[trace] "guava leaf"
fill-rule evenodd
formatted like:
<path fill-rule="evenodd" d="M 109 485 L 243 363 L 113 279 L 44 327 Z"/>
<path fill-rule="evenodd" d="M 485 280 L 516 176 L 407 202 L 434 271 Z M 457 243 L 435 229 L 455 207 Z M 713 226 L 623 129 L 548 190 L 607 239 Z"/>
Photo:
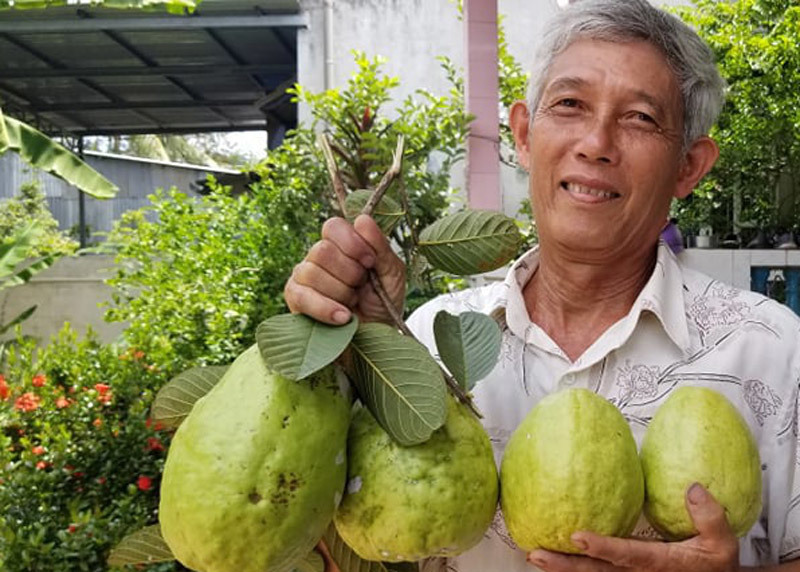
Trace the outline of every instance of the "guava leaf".
<path fill-rule="evenodd" d="M 153 421 L 159 422 L 167 429 L 176 429 L 189 414 L 195 403 L 212 389 L 219 381 L 227 370 L 229 366 L 207 366 L 193 368 L 178 374 L 159 390 L 152 405 L 151 414 Z"/>
<path fill-rule="evenodd" d="M 341 572 L 419 572 L 419 566 L 415 563 L 408 562 L 388 563 L 364 560 L 357 555 L 343 540 L 336 530 L 334 524 L 330 524 L 323 538 L 324 541 L 332 560 L 336 563 Z"/>
<path fill-rule="evenodd" d="M 293 380 L 300 380 L 330 364 L 346 349 L 358 327 L 358 321 L 354 314 L 350 322 L 341 326 L 332 326 L 319 322 L 301 314 L 281 314 L 267 319 L 257 327 L 256 340 L 262 359 L 268 367 Z"/>
<path fill-rule="evenodd" d="M 155 525 L 148 526 L 124 537 L 110 552 L 107 562 L 110 567 L 119 567 L 127 565 L 145 565 L 176 560 L 162 536 L 159 523 Z"/>
<path fill-rule="evenodd" d="M 475 383 L 490 373 L 497 361 L 501 345 L 502 335 L 497 323 L 487 315 L 476 312 L 464 312 L 455 316 L 443 310 L 438 312 L 434 320 L 434 334 L 439 356 L 452 375 L 467 392 L 474 387 Z"/>
<path fill-rule="evenodd" d="M 513 259 L 522 243 L 522 238 L 514 220 L 501 213 L 468 209 L 451 215 L 445 216 L 424 229 L 419 238 L 419 250 L 434 267 L 458 275 L 467 275 L 487 272 L 503 266 Z"/>
<path fill-rule="evenodd" d="M 354 382 L 362 402 L 367 406 L 383 429 L 400 445 L 414 445 L 426 441 L 434 431 L 444 424 L 446 416 L 446 391 L 441 371 L 438 365 L 425 348 L 417 341 L 384 324 L 370 323 L 359 326 L 351 344 L 354 367 Z"/>
<path fill-rule="evenodd" d="M 389 196 L 384 195 L 376 206 L 372 216 L 385 235 L 389 235 L 396 225 L 404 216 L 405 212 L 401 205 Z M 372 195 L 373 191 L 368 189 L 358 189 L 348 194 L 345 201 L 346 218 L 351 221 L 358 216 Z"/>
<path fill-rule="evenodd" d="M 292 572 L 325 572 L 325 563 L 321 555 L 316 550 L 312 550 L 307 556 L 294 565 Z"/>

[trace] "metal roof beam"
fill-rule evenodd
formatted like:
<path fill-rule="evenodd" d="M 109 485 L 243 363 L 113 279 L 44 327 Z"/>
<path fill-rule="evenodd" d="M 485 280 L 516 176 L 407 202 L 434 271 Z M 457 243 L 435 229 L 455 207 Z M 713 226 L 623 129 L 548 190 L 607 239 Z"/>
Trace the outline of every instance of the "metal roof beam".
<path fill-rule="evenodd" d="M 72 111 L 78 112 L 93 111 L 120 110 L 167 109 L 192 108 L 215 107 L 254 107 L 253 99 L 243 100 L 192 100 L 170 101 L 141 101 L 81 102 L 65 102 L 57 104 L 43 104 L 35 107 L 35 111 L 42 113 L 60 113 Z"/>
<path fill-rule="evenodd" d="M 97 18 L 85 19 L 65 18 L 41 20 L 0 20 L 0 32 L 20 34 L 67 33 L 74 32 L 89 32 L 101 30 L 116 31 L 184 30 L 214 28 L 219 29 L 242 28 L 270 28 L 274 27 L 301 28 L 308 28 L 308 17 L 304 14 L 281 15 L 267 14 L 265 15 L 231 16 L 200 16 L 156 18 L 137 17 L 129 18 Z"/>
<path fill-rule="evenodd" d="M 37 68 L 12 69 L 0 68 L 0 76 L 3 80 L 20 79 L 81 78 L 86 77 L 164 76 L 169 75 L 218 75 L 225 76 L 264 73 L 290 74 L 295 72 L 295 65 L 269 65 L 265 64 L 227 65 L 211 66 L 201 65 L 179 65 L 148 67 L 143 66 L 109 67 L 84 67 L 67 69 Z"/>
<path fill-rule="evenodd" d="M 220 132 L 253 131 L 267 131 L 266 126 L 264 122 L 256 124 L 229 126 L 204 124 L 193 124 L 177 125 L 166 128 L 155 129 L 138 126 L 123 126 L 116 128 L 100 129 L 74 129 L 69 132 L 75 135 L 92 136 L 126 135 L 147 134 L 186 134 Z"/>

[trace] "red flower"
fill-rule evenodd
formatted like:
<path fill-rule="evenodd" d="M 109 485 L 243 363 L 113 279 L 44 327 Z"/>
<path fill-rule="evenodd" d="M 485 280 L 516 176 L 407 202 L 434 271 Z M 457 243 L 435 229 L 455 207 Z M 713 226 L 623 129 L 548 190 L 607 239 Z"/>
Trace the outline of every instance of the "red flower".
<path fill-rule="evenodd" d="M 100 403 L 104 404 L 108 404 L 111 400 L 113 396 L 114 395 L 110 392 L 107 393 L 98 395 L 97 399 Z"/>
<path fill-rule="evenodd" d="M 58 409 L 62 409 L 67 407 L 70 405 L 71 401 L 68 399 L 62 396 L 60 396 L 56 401 L 56 406 Z"/>
<path fill-rule="evenodd" d="M 97 483 L 101 485 L 103 485 L 105 484 L 107 480 L 106 477 L 102 477 L 102 476 L 97 478 Z"/>
<path fill-rule="evenodd" d="M 133 353 L 133 357 L 138 360 L 139 360 L 145 357 L 145 353 L 143 351 L 139 350 L 138 350 Z"/>
<path fill-rule="evenodd" d="M 154 424 L 152 418 L 147 418 L 146 422 L 145 424 L 147 428 L 151 428 L 155 431 L 160 431 L 164 429 L 164 424 L 160 421 L 156 421 Z"/>
<path fill-rule="evenodd" d="M 98 418 L 96 418 L 92 423 L 94 426 L 98 428 L 102 426 L 103 422 L 102 419 Z"/>
<path fill-rule="evenodd" d="M 147 440 L 147 444 L 146 451 L 163 451 L 165 446 L 160 442 L 158 438 L 154 437 L 149 437 Z"/>
<path fill-rule="evenodd" d="M 152 487 L 152 479 L 149 477 L 144 475 L 140 475 L 137 481 L 137 486 L 139 490 L 144 491 L 149 491 Z"/>
<path fill-rule="evenodd" d="M 76 524 L 70 524 L 67 529 L 67 532 L 71 534 L 75 533 L 78 527 Z"/>
<path fill-rule="evenodd" d="M 49 465 L 50 464 L 44 461 L 38 461 L 35 466 L 37 470 L 42 470 L 48 467 Z"/>
<path fill-rule="evenodd" d="M 32 385 L 36 387 L 41 387 L 45 385 L 46 381 L 46 376 L 42 374 L 38 374 L 32 378 Z"/>
<path fill-rule="evenodd" d="M 42 446 L 36 446 L 32 448 L 32 453 L 36 455 L 41 455 L 45 453 L 45 448 Z"/>
<path fill-rule="evenodd" d="M 109 391 L 110 387 L 108 384 L 98 383 L 99 384 L 95 384 L 94 388 L 101 396 L 106 394 Z"/>
<path fill-rule="evenodd" d="M 40 397 L 35 394 L 31 392 L 26 392 L 16 399 L 14 406 L 17 410 L 23 411 L 27 412 L 35 410 L 39 407 Z"/>
<path fill-rule="evenodd" d="M 10 391 L 4 376 L 0 373 L 0 399 L 5 400 L 9 397 Z"/>

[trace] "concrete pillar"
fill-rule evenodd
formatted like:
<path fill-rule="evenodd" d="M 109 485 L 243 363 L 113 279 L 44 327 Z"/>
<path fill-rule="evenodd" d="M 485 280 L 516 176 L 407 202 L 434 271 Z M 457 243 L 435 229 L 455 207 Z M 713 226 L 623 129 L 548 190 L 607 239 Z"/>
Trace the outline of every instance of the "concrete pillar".
<path fill-rule="evenodd" d="M 502 210 L 500 186 L 499 139 L 499 113 L 497 31 L 497 0 L 464 0 L 465 50 L 466 75 L 465 88 L 466 111 L 474 116 L 467 142 L 466 164 L 467 168 L 466 183 L 469 206 L 477 209 Z"/>

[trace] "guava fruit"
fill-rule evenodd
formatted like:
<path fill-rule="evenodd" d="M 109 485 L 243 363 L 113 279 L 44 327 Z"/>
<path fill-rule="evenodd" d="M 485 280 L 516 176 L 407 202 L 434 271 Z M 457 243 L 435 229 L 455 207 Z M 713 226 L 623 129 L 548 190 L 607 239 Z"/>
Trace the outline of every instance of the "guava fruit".
<path fill-rule="evenodd" d="M 207 395 L 198 401 L 178 429 L 170 446 L 162 479 L 159 515 L 163 536 L 176 558 L 185 566 L 203 572 L 285 572 L 314 547 L 326 529 L 341 498 L 346 476 L 346 441 L 351 403 L 346 379 L 331 366 L 300 381 L 292 381 L 266 369 L 256 346 L 252 346 L 237 358 L 220 381 Z"/>
<path fill-rule="evenodd" d="M 624 418 L 617 408 L 602 397 L 586 389 L 569 389 L 546 396 L 533 408 L 511 436 L 504 453 L 501 465 L 501 505 L 508 531 L 518 546 L 526 551 L 539 548 L 568 553 L 581 552 L 569 538 L 577 531 L 590 531 L 605 535 L 625 537 L 631 533 L 641 512 L 644 492 L 643 476 L 634 438 Z"/>
<path fill-rule="evenodd" d="M 688 489 L 695 481 L 706 487 L 719 503 L 724 507 L 728 523 L 737 536 L 743 536 L 754 524 L 761 510 L 761 471 L 758 448 L 747 424 L 735 407 L 721 394 L 711 389 L 686 386 L 674 390 L 653 417 L 643 439 L 641 450 L 641 458 L 645 479 L 645 516 L 653 527 L 667 539 L 681 540 L 698 534 L 687 511 L 685 496 Z"/>
<path fill-rule="evenodd" d="M 467 550 L 479 541 L 490 524 L 496 511 L 498 492 L 497 472 L 489 439 L 479 422 L 468 409 L 448 396 L 447 420 L 425 443 L 407 447 L 395 443 L 365 407 L 357 411 L 352 422 L 348 439 L 348 481 L 346 494 L 334 517 L 335 526 L 343 539 L 362 559 L 394 562 L 414 561 L 433 556 L 452 556 Z"/>

